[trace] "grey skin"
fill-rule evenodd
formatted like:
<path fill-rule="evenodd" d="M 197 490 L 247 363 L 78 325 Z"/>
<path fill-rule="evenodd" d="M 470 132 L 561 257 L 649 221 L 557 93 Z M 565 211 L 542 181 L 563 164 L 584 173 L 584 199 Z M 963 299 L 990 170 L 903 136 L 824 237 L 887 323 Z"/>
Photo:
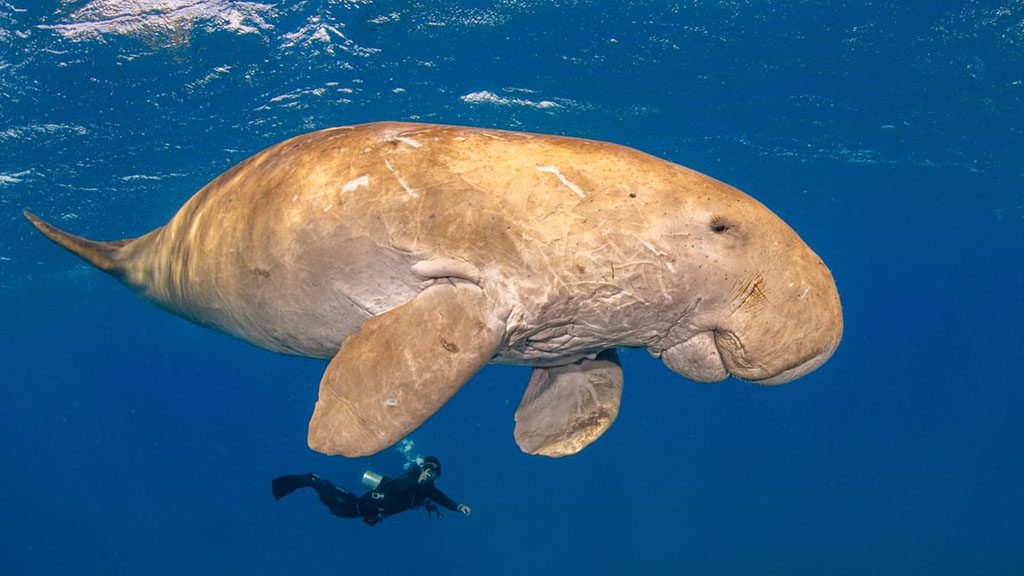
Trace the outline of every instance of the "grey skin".
<path fill-rule="evenodd" d="M 357 456 L 377 453 L 419 427 L 486 363 L 527 364 L 535 369 L 516 415 L 516 439 L 525 452 L 554 456 L 575 453 L 602 435 L 618 414 L 623 378 L 615 348 L 644 347 L 674 371 L 696 382 L 715 382 L 731 376 L 759 384 L 780 384 L 809 373 L 830 358 L 841 338 L 843 314 L 830 270 L 787 224 L 753 198 L 706 175 L 625 147 L 589 140 L 473 128 L 388 122 L 330 129 L 299 136 L 262 151 L 224 173 L 195 194 L 166 225 L 134 240 L 97 243 L 64 233 L 26 212 L 26 216 L 49 238 L 117 278 L 145 298 L 177 314 L 272 351 L 330 359 L 309 429 L 309 446 L 324 453 Z"/>

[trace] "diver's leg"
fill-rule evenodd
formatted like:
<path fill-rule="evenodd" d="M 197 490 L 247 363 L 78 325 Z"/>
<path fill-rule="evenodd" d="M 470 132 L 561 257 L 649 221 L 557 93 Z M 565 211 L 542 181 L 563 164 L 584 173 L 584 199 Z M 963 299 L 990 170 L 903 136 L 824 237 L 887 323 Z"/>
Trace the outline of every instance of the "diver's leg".
<path fill-rule="evenodd" d="M 358 508 L 355 502 L 357 498 L 354 494 L 336 486 L 318 476 L 314 475 L 311 486 L 315 489 L 321 501 L 330 511 L 333 515 L 341 517 L 354 517 L 359 516 Z"/>

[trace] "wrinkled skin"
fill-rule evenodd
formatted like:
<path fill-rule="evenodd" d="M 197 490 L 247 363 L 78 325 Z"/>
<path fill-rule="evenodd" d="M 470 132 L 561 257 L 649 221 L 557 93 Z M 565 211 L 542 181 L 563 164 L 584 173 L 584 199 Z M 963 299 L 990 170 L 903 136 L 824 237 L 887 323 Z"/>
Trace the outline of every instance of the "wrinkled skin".
<path fill-rule="evenodd" d="M 516 436 L 527 451 L 555 456 L 576 452 L 604 432 L 616 415 L 623 377 L 614 354 L 599 361 L 597 354 L 620 347 L 645 347 L 672 370 L 697 382 L 715 382 L 731 376 L 759 384 L 781 384 L 809 373 L 831 357 L 842 335 L 842 316 L 836 287 L 827 267 L 781 219 L 748 195 L 702 174 L 625 147 L 594 141 L 492 130 L 418 124 L 379 123 L 307 133 L 267 149 L 227 171 L 197 193 L 167 225 L 132 241 L 96 243 L 73 237 L 29 216 L 44 233 L 168 310 L 273 351 L 331 359 L 310 428 L 310 446 L 322 451 L 353 456 L 377 452 L 417 428 L 487 362 L 525 364 L 549 371 L 531 379 L 531 386 L 559 386 L 559 393 L 527 392 L 531 402 L 562 402 L 565 410 L 519 409 Z"/>

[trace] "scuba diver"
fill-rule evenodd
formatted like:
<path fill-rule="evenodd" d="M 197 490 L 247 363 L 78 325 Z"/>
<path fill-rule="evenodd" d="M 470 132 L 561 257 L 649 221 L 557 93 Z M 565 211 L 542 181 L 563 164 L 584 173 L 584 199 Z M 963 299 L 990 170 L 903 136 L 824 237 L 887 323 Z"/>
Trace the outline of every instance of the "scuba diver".
<path fill-rule="evenodd" d="M 442 471 L 437 457 L 429 456 L 424 458 L 395 480 L 367 471 L 363 476 L 363 484 L 370 490 L 361 496 L 335 486 L 316 474 L 288 475 L 275 478 L 272 482 L 272 494 L 277 501 L 300 488 L 311 487 L 316 491 L 322 503 L 336 516 L 348 518 L 361 517 L 366 524 L 374 526 L 386 517 L 406 510 L 424 507 L 430 513 L 442 517 L 435 504 L 468 516 L 472 512 L 469 506 L 457 503 L 447 496 L 433 484 Z"/>

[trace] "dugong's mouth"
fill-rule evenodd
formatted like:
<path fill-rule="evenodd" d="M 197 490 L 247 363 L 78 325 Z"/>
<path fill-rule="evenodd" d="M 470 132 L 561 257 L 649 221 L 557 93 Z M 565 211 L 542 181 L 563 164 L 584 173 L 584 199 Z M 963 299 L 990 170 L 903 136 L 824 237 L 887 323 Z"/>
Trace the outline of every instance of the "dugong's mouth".
<path fill-rule="evenodd" d="M 722 381 L 730 376 L 752 383 L 762 385 L 782 384 L 804 376 L 823 364 L 832 354 L 836 346 L 836 341 L 822 349 L 797 351 L 795 347 L 780 346 L 775 341 L 769 350 L 756 349 L 733 332 L 722 328 L 718 328 L 697 333 L 689 339 L 667 349 L 658 354 L 667 367 L 693 381 L 708 383 Z"/>
<path fill-rule="evenodd" d="M 834 346 L 824 350 L 816 351 L 808 355 L 791 359 L 787 362 L 780 362 L 778 357 L 762 361 L 752 358 L 749 351 L 735 333 L 723 330 L 714 330 L 715 347 L 724 370 L 734 377 L 757 385 L 771 385 L 787 383 L 811 372 L 824 363 L 833 354 Z"/>

